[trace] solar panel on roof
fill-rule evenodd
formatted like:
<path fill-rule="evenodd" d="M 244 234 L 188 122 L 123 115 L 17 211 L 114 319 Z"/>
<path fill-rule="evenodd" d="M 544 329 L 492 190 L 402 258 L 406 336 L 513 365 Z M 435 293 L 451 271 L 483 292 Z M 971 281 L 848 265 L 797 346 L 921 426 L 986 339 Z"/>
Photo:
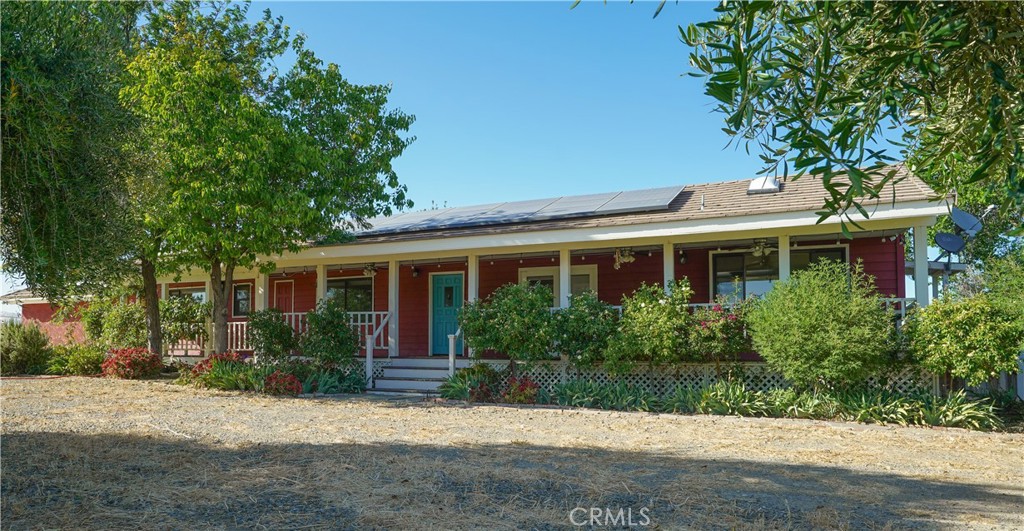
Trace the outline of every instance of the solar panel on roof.
<path fill-rule="evenodd" d="M 602 206 L 619 195 L 621 193 L 616 192 L 612 193 L 595 194 L 578 196 L 568 196 L 560 198 L 553 202 L 536 213 L 534 219 L 555 219 L 563 217 L 574 217 L 584 215 L 590 215 Z"/>
<path fill-rule="evenodd" d="M 363 235 L 406 232 L 505 224 L 644 211 L 666 210 L 673 199 L 683 190 L 682 186 L 653 189 L 552 198 L 413 212 L 368 220 L 372 228 L 356 233 Z"/>
<path fill-rule="evenodd" d="M 671 187 L 623 192 L 594 211 L 598 214 L 606 214 L 667 209 L 672 200 L 683 190 L 682 186 Z"/>

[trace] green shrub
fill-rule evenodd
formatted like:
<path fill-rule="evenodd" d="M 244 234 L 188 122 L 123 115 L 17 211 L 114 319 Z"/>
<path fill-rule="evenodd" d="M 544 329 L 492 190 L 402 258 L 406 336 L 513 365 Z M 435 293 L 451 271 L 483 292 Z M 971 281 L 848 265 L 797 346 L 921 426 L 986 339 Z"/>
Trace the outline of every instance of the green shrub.
<path fill-rule="evenodd" d="M 311 373 L 303 379 L 303 393 L 338 394 L 357 394 L 363 392 L 366 387 L 365 375 L 361 367 L 356 364 L 347 364 L 347 366 L 333 370 L 317 370 Z"/>
<path fill-rule="evenodd" d="M 99 342 L 104 348 L 110 350 L 119 349 L 144 348 L 148 346 L 148 336 L 144 305 L 136 302 L 119 302 L 111 305 L 105 312 L 102 319 L 102 331 Z"/>
<path fill-rule="evenodd" d="M 169 345 L 183 341 L 194 341 L 205 342 L 208 338 L 207 320 L 211 317 L 211 304 L 203 303 L 190 296 L 184 297 L 172 297 L 160 301 L 161 330 L 164 344 Z"/>
<path fill-rule="evenodd" d="M 722 380 L 704 389 L 696 406 L 696 411 L 704 414 L 750 416 L 767 416 L 772 410 L 770 402 L 761 393 L 747 390 L 743 384 L 737 382 Z"/>
<path fill-rule="evenodd" d="M 603 362 L 609 340 L 616 332 L 618 325 L 618 313 L 612 306 L 600 301 L 594 291 L 587 291 L 580 295 L 571 295 L 569 307 L 556 312 L 553 317 L 553 334 L 557 351 L 564 356 L 575 366 L 586 368 L 593 367 Z"/>
<path fill-rule="evenodd" d="M 46 373 L 52 352 L 47 335 L 36 325 L 11 322 L 5 322 L 0 327 L 0 374 L 6 375 L 25 374 L 41 374 Z"/>
<path fill-rule="evenodd" d="M 981 384 L 998 375 L 1000 371 L 1016 372 L 1019 353 L 1024 349 L 1024 322 L 1004 304 L 995 304 L 985 293 L 970 298 L 959 300 L 943 298 L 914 313 L 907 325 L 913 352 L 924 368 L 938 374 L 950 373 L 954 377 L 963 378 L 970 385 Z"/>
<path fill-rule="evenodd" d="M 98 346 L 74 343 L 74 344 L 54 346 L 47 373 L 52 374 L 79 375 L 94 375 L 102 373 L 102 364 L 105 359 L 105 351 Z"/>
<path fill-rule="evenodd" d="M 351 362 L 358 352 L 360 338 L 349 322 L 349 316 L 341 300 L 337 298 L 325 298 L 318 302 L 316 309 L 306 315 L 306 329 L 300 339 L 301 349 L 304 355 L 312 358 L 316 366 L 325 370 L 336 370 Z"/>
<path fill-rule="evenodd" d="M 254 354 L 261 363 L 279 363 L 287 360 L 297 345 L 294 331 L 290 324 L 286 322 L 283 314 L 279 309 L 271 308 L 252 312 L 249 317 L 249 341 Z"/>
<path fill-rule="evenodd" d="M 693 325 L 690 336 L 690 349 L 703 360 L 714 364 L 719 377 L 723 376 L 722 363 L 737 361 L 739 355 L 752 350 L 750 336 L 746 332 L 745 312 L 751 302 L 745 300 L 726 305 L 725 299 L 720 299 L 715 305 L 708 307 L 699 307 L 693 311 Z"/>
<path fill-rule="evenodd" d="M 781 372 L 786 379 L 803 388 L 837 387 L 847 388 L 859 385 L 883 367 L 890 358 L 893 317 L 874 290 L 873 280 L 865 274 L 860 263 L 852 267 L 840 263 L 824 261 L 814 264 L 808 269 L 795 272 L 790 280 L 778 282 L 748 313 L 749 326 L 755 348 L 772 368 Z"/>
<path fill-rule="evenodd" d="M 513 361 L 533 361 L 550 359 L 553 348 L 552 328 L 553 318 L 551 310 L 552 292 L 543 285 L 507 284 L 497 289 L 485 299 L 467 303 L 459 313 L 459 322 L 467 344 L 479 353 L 490 350 L 506 354 Z"/>
<path fill-rule="evenodd" d="M 506 373 L 495 369 L 488 363 L 478 363 L 466 368 L 457 370 L 455 374 L 448 377 L 439 388 L 440 396 L 447 399 L 464 400 L 474 402 L 492 402 L 501 395 Z"/>
<path fill-rule="evenodd" d="M 688 306 L 692 291 L 687 280 L 683 279 L 676 282 L 667 296 L 660 285 L 644 284 L 631 295 L 623 299 L 623 310 L 618 332 L 611 338 L 605 356 L 607 370 L 614 374 L 629 372 L 639 363 L 661 365 L 695 360 L 690 349 L 688 335 L 693 321 Z"/>

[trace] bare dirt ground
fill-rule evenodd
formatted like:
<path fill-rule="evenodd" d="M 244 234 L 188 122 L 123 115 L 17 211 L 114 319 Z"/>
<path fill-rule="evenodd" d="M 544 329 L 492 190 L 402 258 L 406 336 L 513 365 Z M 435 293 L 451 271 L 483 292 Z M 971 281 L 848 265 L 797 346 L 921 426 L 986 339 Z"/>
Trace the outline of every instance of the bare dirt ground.
<path fill-rule="evenodd" d="M 571 529 L 570 511 L 578 507 L 632 510 L 634 523 L 660 529 L 698 528 L 871 529 L 932 528 L 1024 529 L 1024 435 L 976 433 L 960 430 L 868 426 L 808 421 L 669 415 L 435 403 L 421 399 L 364 396 L 329 399 L 278 399 L 248 394 L 214 392 L 176 386 L 167 381 L 133 382 L 80 378 L 2 381 L 2 437 L 0 441 L 0 524 L 3 528 L 444 529 Z M 586 512 L 575 512 L 576 521 L 586 523 Z"/>

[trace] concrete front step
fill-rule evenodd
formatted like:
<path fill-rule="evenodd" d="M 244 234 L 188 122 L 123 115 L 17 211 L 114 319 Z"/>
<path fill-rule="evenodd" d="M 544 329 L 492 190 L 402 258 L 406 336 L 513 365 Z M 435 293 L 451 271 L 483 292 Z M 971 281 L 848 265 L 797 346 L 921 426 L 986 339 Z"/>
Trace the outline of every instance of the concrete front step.
<path fill-rule="evenodd" d="M 445 368 L 428 368 L 416 367 L 394 366 L 388 366 L 383 368 L 383 376 L 387 378 L 402 378 L 425 379 L 430 379 L 443 380 L 449 376 L 447 365 Z"/>
<path fill-rule="evenodd" d="M 375 385 L 374 390 L 430 392 L 436 392 L 443 380 L 433 379 L 405 378 L 399 378 L 383 377 L 375 379 Z"/>
<path fill-rule="evenodd" d="M 436 368 L 440 368 L 447 369 L 448 365 L 448 356 L 438 356 L 429 358 L 404 358 L 400 357 L 394 358 L 390 358 L 392 366 L 409 367 Z M 464 357 L 456 358 L 456 368 L 464 368 L 470 366 L 470 361 Z"/>

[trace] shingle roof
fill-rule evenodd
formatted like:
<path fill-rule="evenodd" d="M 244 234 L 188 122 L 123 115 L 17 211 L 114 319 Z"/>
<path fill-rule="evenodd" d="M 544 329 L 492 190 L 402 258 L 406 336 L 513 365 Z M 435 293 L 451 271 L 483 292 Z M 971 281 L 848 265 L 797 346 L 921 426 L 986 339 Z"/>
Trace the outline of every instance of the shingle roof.
<path fill-rule="evenodd" d="M 20 289 L 0 296 L 0 302 L 14 302 L 26 299 L 36 299 L 40 296 L 35 295 L 30 289 Z"/>
<path fill-rule="evenodd" d="M 522 232 L 644 224 L 677 221 L 703 220 L 750 215 L 792 212 L 813 212 L 820 209 L 828 196 L 820 180 L 811 176 L 805 176 L 783 182 L 778 193 L 747 195 L 750 179 L 692 185 L 687 185 L 669 205 L 667 210 L 520 223 L 512 222 L 497 222 L 481 226 L 435 230 L 409 231 L 389 234 L 357 236 L 355 243 L 374 243 Z M 888 186 L 879 199 L 863 204 L 870 213 L 873 204 L 882 205 L 936 199 L 938 195 L 900 163 L 882 170 L 895 172 L 895 183 Z"/>

